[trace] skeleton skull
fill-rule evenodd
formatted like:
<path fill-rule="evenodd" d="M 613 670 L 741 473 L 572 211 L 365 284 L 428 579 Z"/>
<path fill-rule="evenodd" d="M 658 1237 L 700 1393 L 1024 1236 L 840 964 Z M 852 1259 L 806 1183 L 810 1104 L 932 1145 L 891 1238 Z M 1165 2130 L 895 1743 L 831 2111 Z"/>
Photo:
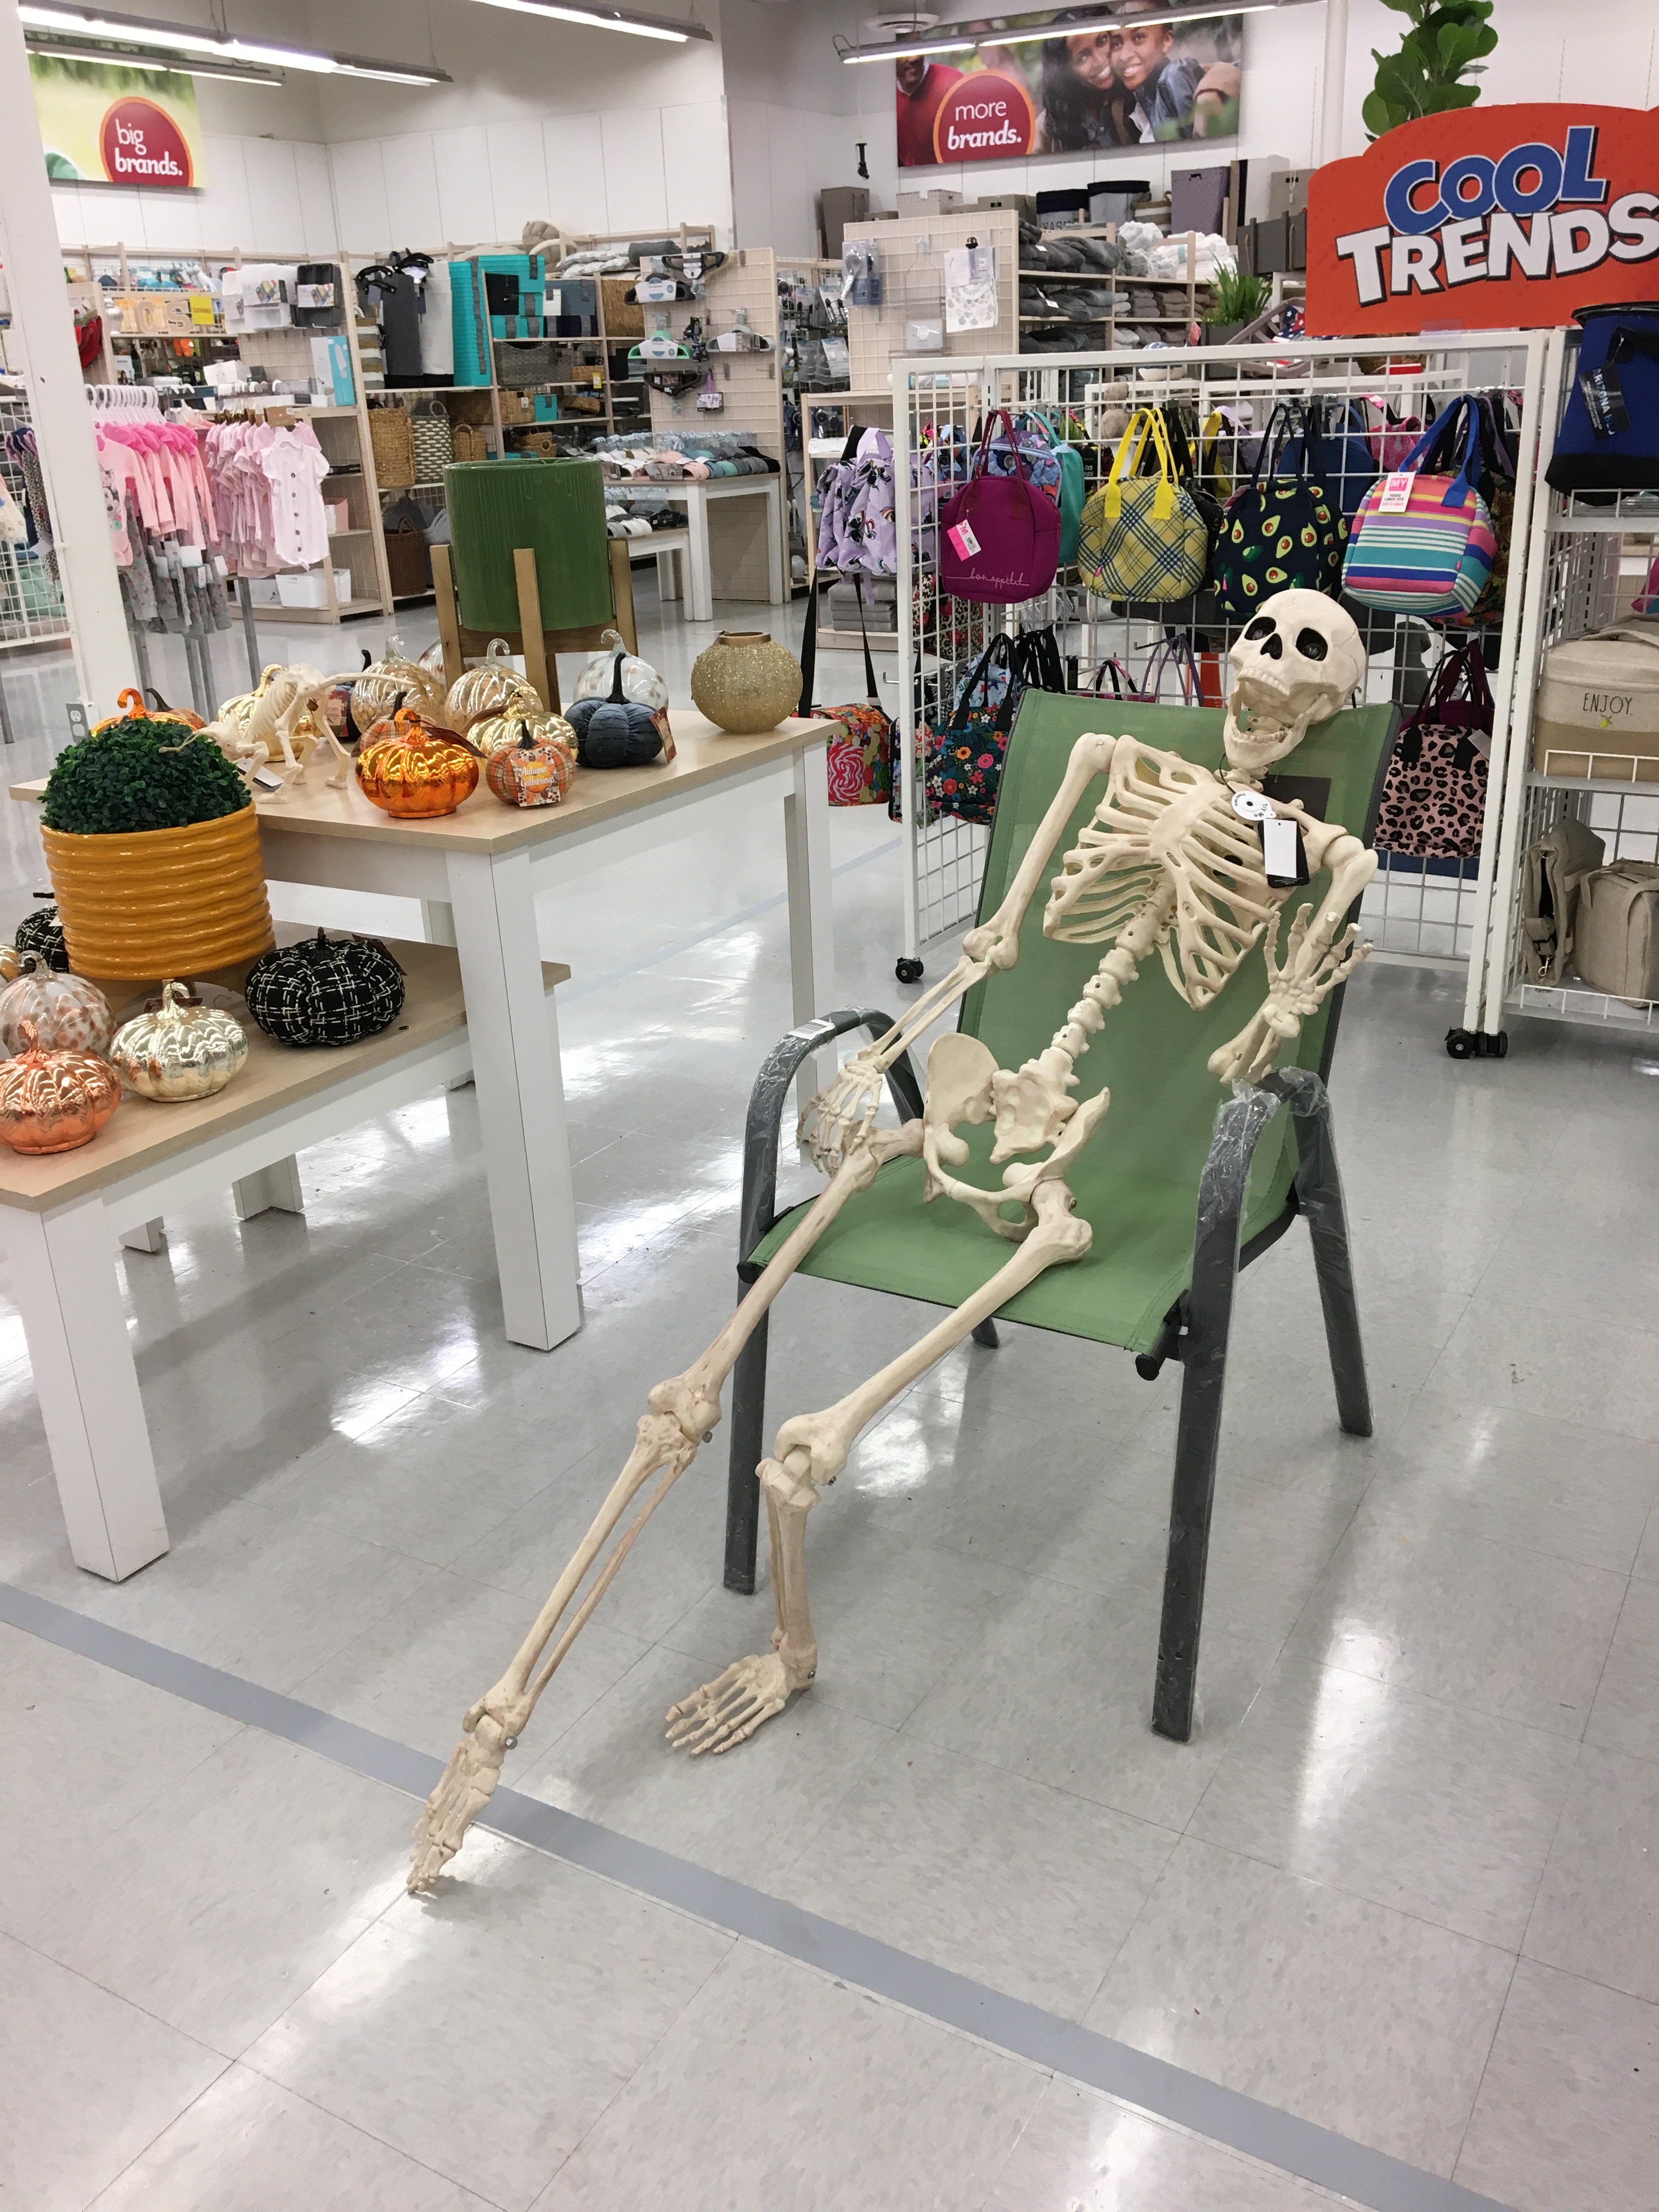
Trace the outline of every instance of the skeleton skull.
<path fill-rule="evenodd" d="M 1267 599 L 1230 649 L 1234 686 L 1228 702 L 1224 740 L 1228 762 L 1236 772 L 1256 777 L 1300 743 L 1310 724 L 1334 714 L 1364 676 L 1365 657 L 1357 625 L 1338 602 L 1319 592 L 1291 588 Z"/>

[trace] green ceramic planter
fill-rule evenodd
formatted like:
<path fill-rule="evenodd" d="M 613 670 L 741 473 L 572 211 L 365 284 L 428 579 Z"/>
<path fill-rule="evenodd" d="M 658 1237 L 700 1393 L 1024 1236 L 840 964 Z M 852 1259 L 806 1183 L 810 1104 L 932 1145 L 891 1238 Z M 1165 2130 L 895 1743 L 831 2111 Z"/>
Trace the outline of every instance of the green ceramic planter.
<path fill-rule="evenodd" d="M 471 630 L 517 633 L 520 623 L 514 551 L 527 547 L 535 552 L 544 628 L 555 630 L 604 625 L 612 619 L 612 598 L 601 466 L 596 459 L 562 459 L 459 463 L 445 470 L 445 483 L 461 625 Z"/>

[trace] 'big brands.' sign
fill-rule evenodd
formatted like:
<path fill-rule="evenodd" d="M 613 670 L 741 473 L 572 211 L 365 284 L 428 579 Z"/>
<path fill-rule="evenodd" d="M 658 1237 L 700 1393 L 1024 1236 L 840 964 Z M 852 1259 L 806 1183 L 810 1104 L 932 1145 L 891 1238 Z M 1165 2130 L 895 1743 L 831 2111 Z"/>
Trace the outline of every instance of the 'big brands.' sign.
<path fill-rule="evenodd" d="M 49 176 L 58 182 L 185 191 L 203 185 L 204 168 L 194 83 L 188 75 L 30 54 L 29 60 L 39 127 Z"/>
<path fill-rule="evenodd" d="M 935 160 L 943 164 L 1022 155 L 1029 152 L 1035 125 L 1034 109 L 1024 85 L 996 71 L 981 70 L 966 75 L 950 88 L 936 112 L 933 132 Z"/>
<path fill-rule="evenodd" d="M 1659 298 L 1659 111 L 1528 104 L 1472 109 L 1417 120 L 1387 133 L 1361 156 L 1319 167 L 1310 182 L 1307 327 L 1317 335 L 1412 334 L 1448 329 L 1565 326 L 1579 306 Z"/>

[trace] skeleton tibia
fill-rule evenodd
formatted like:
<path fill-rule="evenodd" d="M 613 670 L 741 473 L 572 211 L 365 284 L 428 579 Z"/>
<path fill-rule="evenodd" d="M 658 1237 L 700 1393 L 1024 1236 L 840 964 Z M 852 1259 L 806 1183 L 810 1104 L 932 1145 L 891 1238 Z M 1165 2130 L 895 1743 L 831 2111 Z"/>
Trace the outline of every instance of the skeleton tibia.
<path fill-rule="evenodd" d="M 720 1419 L 721 1392 L 738 1357 L 780 1291 L 852 1195 L 868 1188 L 884 1160 L 921 1152 L 922 1126 L 918 1121 L 897 1131 L 873 1132 L 848 1158 L 745 1296 L 714 1342 L 689 1369 L 653 1388 L 628 1461 L 504 1675 L 463 1718 L 464 1735 L 416 1825 L 409 1887 L 428 1888 L 494 1791 L 506 1752 L 517 1742 L 538 1701 L 649 1518 Z M 543 1656 L 557 1626 L 635 1498 L 653 1475 L 663 1478 L 599 1571 L 571 1623 L 544 1663 Z"/>
<path fill-rule="evenodd" d="M 777 1626 L 769 1652 L 745 1658 L 672 1708 L 667 1717 L 669 1741 L 694 1753 L 732 1748 L 785 1706 L 790 1695 L 814 1678 L 817 1659 L 807 1598 L 804 1544 L 805 1518 L 822 1489 L 836 1480 L 861 1429 L 915 1381 L 1049 1266 L 1082 1258 L 1091 1247 L 1091 1230 L 1073 1216 L 1073 1195 L 1063 1182 L 1052 1178 L 1036 1184 L 1030 1194 L 1037 1224 L 1010 1260 L 982 1288 L 901 1356 L 825 1412 L 790 1419 L 778 1431 L 773 1459 L 762 1463 L 759 1473 L 767 1498 Z"/>

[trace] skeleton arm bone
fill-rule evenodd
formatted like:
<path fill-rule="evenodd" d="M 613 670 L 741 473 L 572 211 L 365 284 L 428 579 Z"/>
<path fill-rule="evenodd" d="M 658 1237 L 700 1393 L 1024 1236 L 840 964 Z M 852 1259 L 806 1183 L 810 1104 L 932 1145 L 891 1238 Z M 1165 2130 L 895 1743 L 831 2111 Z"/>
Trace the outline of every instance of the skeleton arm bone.
<path fill-rule="evenodd" d="M 1358 926 L 1344 927 L 1345 918 L 1376 872 L 1376 855 L 1340 826 L 1314 822 L 1295 809 L 1305 842 L 1310 872 L 1329 867 L 1330 882 L 1316 920 L 1310 903 L 1303 904 L 1292 926 L 1283 964 L 1276 957 L 1278 915 L 1274 916 L 1265 946 L 1269 975 L 1269 993 L 1250 1024 L 1209 1059 L 1209 1070 L 1224 1082 L 1240 1079 L 1255 1082 L 1268 1071 L 1285 1044 L 1297 1036 L 1301 1024 L 1370 949 L 1359 941 Z"/>
<path fill-rule="evenodd" d="M 494 1791 L 507 1750 L 513 1747 L 556 1670 L 657 1504 L 690 1464 L 720 1417 L 720 1393 L 738 1357 L 784 1285 L 852 1195 L 868 1188 L 885 1160 L 921 1152 L 922 1124 L 916 1121 L 896 1131 L 874 1131 L 852 1153 L 750 1288 L 710 1347 L 682 1374 L 656 1385 L 647 1395 L 651 1412 L 639 1421 L 633 1450 L 606 1499 L 505 1674 L 463 1718 L 463 1736 L 417 1822 L 409 1888 L 428 1888 Z M 661 1469 L 665 1478 L 605 1565 L 572 1624 L 544 1664 L 537 1669 L 555 1629 L 624 1512 L 647 1480 Z"/>
<path fill-rule="evenodd" d="M 887 1071 L 929 1027 L 989 974 L 1017 964 L 1019 936 L 1026 914 L 1072 816 L 1091 781 L 1109 770 L 1116 740 L 1108 735 L 1085 734 L 1073 746 L 1066 774 L 997 912 L 963 937 L 963 956 L 951 973 L 923 994 L 893 1028 L 849 1059 L 830 1085 L 810 1103 L 801 1118 L 799 1133 L 817 1167 L 832 1172 L 847 1149 L 873 1127 Z"/>

